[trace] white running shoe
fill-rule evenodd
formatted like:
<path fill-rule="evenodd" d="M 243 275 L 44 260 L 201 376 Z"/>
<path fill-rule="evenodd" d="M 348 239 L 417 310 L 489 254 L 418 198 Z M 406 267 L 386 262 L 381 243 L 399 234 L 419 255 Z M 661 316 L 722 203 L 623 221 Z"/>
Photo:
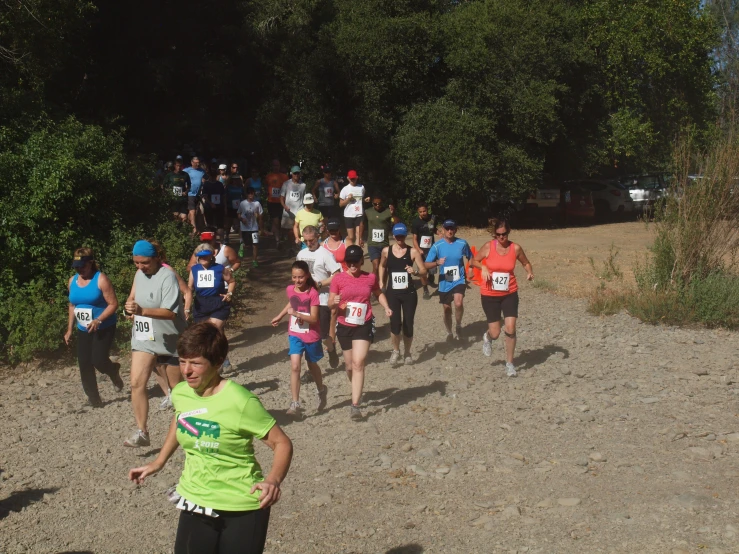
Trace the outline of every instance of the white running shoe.
<path fill-rule="evenodd" d="M 149 434 L 137 429 L 130 438 L 124 441 L 124 446 L 129 447 L 135 447 L 150 446 L 150 441 Z"/>
<path fill-rule="evenodd" d="M 513 377 L 517 376 L 517 373 L 515 367 L 512 363 L 508 362 L 506 364 L 506 375 L 509 377 Z"/>
<path fill-rule="evenodd" d="M 413 360 L 411 356 L 409 355 L 405 357 L 404 364 L 408 366 L 411 365 L 413 365 Z"/>
<path fill-rule="evenodd" d="M 490 340 L 489 333 L 486 331 L 483 336 L 483 342 L 482 349 L 483 353 L 486 357 L 490 357 L 492 354 L 492 341 Z"/>
<path fill-rule="evenodd" d="M 227 358 L 226 358 L 223 363 L 221 367 L 222 372 L 229 372 L 231 369 L 231 363 L 229 359 Z"/>
<path fill-rule="evenodd" d="M 161 402 L 159 408 L 161 410 L 165 410 L 173 408 L 173 405 L 171 399 L 171 397 L 168 393 L 163 400 Z"/>
<path fill-rule="evenodd" d="M 397 364 L 400 357 L 400 352 L 396 350 L 393 350 L 389 361 L 390 364 L 393 365 Z"/>

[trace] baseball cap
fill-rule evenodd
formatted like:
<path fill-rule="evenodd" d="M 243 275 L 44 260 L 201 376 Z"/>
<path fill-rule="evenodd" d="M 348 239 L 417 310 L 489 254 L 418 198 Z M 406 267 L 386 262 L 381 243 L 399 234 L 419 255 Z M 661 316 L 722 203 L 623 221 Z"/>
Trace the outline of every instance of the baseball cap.
<path fill-rule="evenodd" d="M 291 173 L 301 173 L 302 171 L 300 166 L 296 165 L 291 168 Z"/>
<path fill-rule="evenodd" d="M 175 159 L 178 160 L 183 160 L 183 156 L 181 155 L 177 155 Z"/>
<path fill-rule="evenodd" d="M 303 204 L 313 204 L 315 201 L 313 195 L 309 193 L 306 193 L 303 199 Z"/>
<path fill-rule="evenodd" d="M 196 257 L 205 257 L 210 256 L 212 255 L 212 251 L 208 250 L 202 250 L 196 253 Z"/>
<path fill-rule="evenodd" d="M 339 219 L 340 218 L 333 217 L 328 219 L 326 226 L 328 230 L 336 230 L 340 229 L 341 223 Z"/>
<path fill-rule="evenodd" d="M 357 262 L 363 260 L 364 255 L 363 251 L 359 246 L 355 245 L 351 245 L 346 249 L 345 254 L 345 262 Z"/>
<path fill-rule="evenodd" d="M 328 164 L 326 164 L 321 167 L 323 173 L 330 173 L 332 170 L 331 166 Z"/>
<path fill-rule="evenodd" d="M 447 219 L 442 223 L 443 228 L 448 229 L 456 229 L 457 225 L 455 221 L 451 219 Z"/>
<path fill-rule="evenodd" d="M 392 231 L 392 235 L 395 236 L 407 236 L 408 232 L 408 230 L 405 224 L 403 223 L 398 223 L 393 226 Z"/>
<path fill-rule="evenodd" d="M 358 175 L 356 171 L 354 170 L 349 170 L 347 174 L 347 178 L 349 179 L 353 179 L 358 178 Z"/>
<path fill-rule="evenodd" d="M 214 239 L 215 237 L 215 233 L 209 231 L 205 231 L 200 234 L 200 239 L 203 241 L 209 241 Z"/>
<path fill-rule="evenodd" d="M 218 168 L 220 170 L 225 170 L 227 169 L 227 165 L 225 164 L 220 164 Z"/>

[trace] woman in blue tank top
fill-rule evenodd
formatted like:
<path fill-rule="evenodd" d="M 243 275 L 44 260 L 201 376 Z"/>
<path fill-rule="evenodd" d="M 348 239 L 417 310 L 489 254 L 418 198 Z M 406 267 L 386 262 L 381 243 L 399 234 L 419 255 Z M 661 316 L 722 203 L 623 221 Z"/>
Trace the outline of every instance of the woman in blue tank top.
<path fill-rule="evenodd" d="M 108 376 L 117 392 L 122 390 L 123 382 L 120 376 L 120 364 L 111 362 L 109 358 L 110 349 L 115 335 L 118 303 L 113 287 L 108 277 L 97 269 L 92 248 L 80 248 L 75 251 L 72 266 L 78 273 L 71 277 L 68 284 L 69 296 L 69 307 L 68 328 L 63 340 L 69 345 L 75 324 L 77 328 L 77 355 L 83 389 L 92 407 L 102 407 L 102 402 L 98 390 L 95 369 Z"/>
<path fill-rule="evenodd" d="M 215 256 L 211 246 L 204 242 L 196 248 L 195 253 L 198 263 L 193 266 L 189 277 L 189 286 L 193 293 L 193 318 L 196 323 L 203 321 L 209 321 L 222 331 L 225 321 L 229 316 L 231 307 L 230 303 L 236 283 L 231 270 L 215 262 Z"/>

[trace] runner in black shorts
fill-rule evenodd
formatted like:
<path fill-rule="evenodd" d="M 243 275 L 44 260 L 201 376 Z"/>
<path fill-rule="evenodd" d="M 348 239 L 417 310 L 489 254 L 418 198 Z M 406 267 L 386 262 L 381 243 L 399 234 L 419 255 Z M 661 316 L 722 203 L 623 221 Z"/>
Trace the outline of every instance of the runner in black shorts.
<path fill-rule="evenodd" d="M 413 222 L 411 226 L 411 230 L 414 236 L 413 241 L 413 246 L 421 252 L 423 260 L 425 261 L 431 247 L 438 237 L 438 219 L 436 215 L 429 214 L 426 202 L 421 201 L 417 205 L 418 216 Z M 421 280 L 424 292 L 423 295 L 424 299 L 429 299 L 430 295 L 428 287 L 429 283 L 434 284 L 434 274 L 437 269 L 433 268 L 428 270 L 428 275 L 421 275 Z"/>

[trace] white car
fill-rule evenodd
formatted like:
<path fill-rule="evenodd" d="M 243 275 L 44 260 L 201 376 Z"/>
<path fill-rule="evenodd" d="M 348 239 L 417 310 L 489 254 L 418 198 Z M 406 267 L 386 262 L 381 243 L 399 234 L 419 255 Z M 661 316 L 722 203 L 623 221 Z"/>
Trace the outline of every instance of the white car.
<path fill-rule="evenodd" d="M 615 217 L 623 217 L 634 211 L 634 202 L 629 192 L 628 188 L 617 181 L 601 179 L 591 179 L 587 180 L 579 180 L 574 182 L 579 186 L 591 191 L 597 219 L 609 219 Z"/>

